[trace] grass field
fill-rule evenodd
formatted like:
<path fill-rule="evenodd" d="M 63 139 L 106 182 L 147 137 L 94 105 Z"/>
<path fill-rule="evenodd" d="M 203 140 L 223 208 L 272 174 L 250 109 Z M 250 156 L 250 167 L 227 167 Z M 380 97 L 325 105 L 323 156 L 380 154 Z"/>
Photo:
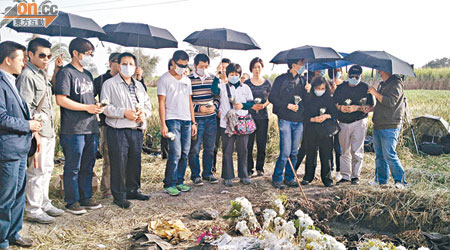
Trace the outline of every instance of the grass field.
<path fill-rule="evenodd" d="M 178 197 L 169 197 L 162 192 L 162 182 L 164 175 L 165 161 L 158 157 L 143 155 L 142 178 L 142 191 L 152 194 L 149 202 L 133 202 L 134 206 L 128 210 L 123 210 L 112 204 L 111 200 L 102 200 L 98 191 L 95 196 L 105 207 L 82 216 L 65 215 L 57 220 L 55 225 L 41 225 L 25 222 L 22 235 L 32 237 L 37 243 L 36 249 L 128 249 L 131 244 L 131 232 L 136 228 L 145 226 L 150 220 L 158 219 L 167 220 L 180 218 L 193 233 L 192 239 L 179 245 L 179 249 L 196 245 L 195 237 L 211 226 L 219 226 L 228 231 L 233 231 L 223 220 L 209 221 L 195 221 L 186 216 L 196 209 L 214 209 L 222 214 L 228 210 L 229 200 L 244 195 L 256 206 L 263 206 L 276 195 L 285 194 L 290 201 L 301 201 L 297 188 L 281 191 L 273 189 L 270 184 L 270 177 L 278 152 L 278 134 L 275 116 L 271 116 L 269 143 L 267 147 L 266 176 L 252 181 L 252 186 L 236 185 L 232 188 L 226 188 L 221 184 L 196 187 L 189 193 Z M 399 191 L 393 188 L 379 189 L 370 187 L 366 184 L 373 179 L 375 157 L 373 153 L 366 153 L 364 159 L 364 167 L 362 171 L 362 184 L 358 187 L 337 187 L 325 190 L 318 179 L 305 189 L 306 195 L 318 205 L 312 216 L 321 217 L 324 210 L 332 219 L 336 212 L 320 205 L 333 204 L 340 207 L 341 216 L 347 221 L 339 230 L 352 231 L 345 224 L 357 221 L 365 224 L 378 223 L 382 226 L 376 228 L 376 233 L 384 234 L 392 230 L 400 233 L 418 229 L 450 234 L 450 154 L 437 157 L 416 155 L 411 147 L 406 147 L 404 138 L 398 149 L 401 161 L 405 169 L 409 186 L 405 191 Z M 450 122 L 450 91 L 411 90 L 406 92 L 413 117 L 425 114 L 440 115 Z M 148 132 L 156 139 L 159 135 L 159 119 L 157 113 L 156 88 L 150 88 L 149 93 L 152 99 L 154 112 Z M 63 208 L 64 202 L 58 187 L 51 185 L 50 196 L 56 206 Z M 62 163 L 55 167 L 52 183 L 58 175 L 62 173 Z M 95 169 L 97 176 L 101 176 L 101 168 L 102 160 L 98 160 Z M 219 159 L 217 177 L 220 176 L 221 163 Z M 303 174 L 303 164 L 298 173 Z M 189 169 L 185 180 L 189 180 Z M 405 138 L 409 136 L 406 130 Z"/>

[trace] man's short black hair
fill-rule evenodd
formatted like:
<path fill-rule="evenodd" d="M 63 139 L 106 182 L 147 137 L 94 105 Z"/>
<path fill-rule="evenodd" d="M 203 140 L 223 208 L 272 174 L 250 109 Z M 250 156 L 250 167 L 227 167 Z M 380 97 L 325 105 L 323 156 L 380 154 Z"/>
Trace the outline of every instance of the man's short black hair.
<path fill-rule="evenodd" d="M 115 52 L 114 52 L 110 54 L 109 59 L 108 61 L 111 62 L 115 60 L 118 60 L 118 56 L 119 57 L 121 53 Z"/>
<path fill-rule="evenodd" d="M 210 60 L 208 56 L 205 54 L 200 53 L 202 54 L 197 54 L 194 59 L 194 64 L 197 65 L 200 63 L 198 62 L 203 62 L 208 63 L 208 65 L 210 64 Z"/>
<path fill-rule="evenodd" d="M 227 58 L 223 58 L 221 61 L 221 63 L 225 63 L 230 64 L 231 62 L 231 60 Z"/>
<path fill-rule="evenodd" d="M 172 57 L 172 59 L 175 63 L 179 60 L 185 61 L 183 60 L 189 60 L 189 56 L 185 51 L 181 50 L 176 50 L 178 51 L 175 51 Z"/>
<path fill-rule="evenodd" d="M 170 71 L 172 66 L 172 62 L 171 58 L 168 62 L 168 70 Z"/>
<path fill-rule="evenodd" d="M 89 40 L 81 38 L 76 38 L 72 40 L 69 45 L 69 52 L 72 58 L 73 58 L 74 55 L 73 52 L 75 50 L 79 53 L 85 53 L 89 51 L 90 50 L 94 51 L 95 49 L 93 45 Z"/>
<path fill-rule="evenodd" d="M 132 57 L 135 63 L 135 66 L 137 66 L 137 62 L 136 58 L 133 54 L 128 52 L 123 52 L 125 53 L 121 53 L 118 58 L 118 63 L 121 64 L 121 61 L 123 57 Z"/>
<path fill-rule="evenodd" d="M 10 57 L 10 58 L 14 59 L 18 56 L 17 55 L 16 51 L 19 50 L 26 51 L 26 47 L 18 43 L 11 41 L 6 41 L 1 43 L 0 44 L 0 63 L 1 65 L 4 61 L 6 57 Z"/>
<path fill-rule="evenodd" d="M 303 61 L 303 59 L 288 59 L 287 63 L 290 70 L 291 68 L 292 70 L 292 64 L 298 64 L 299 61 Z"/>
<path fill-rule="evenodd" d="M 51 44 L 48 40 L 41 38 L 38 37 L 30 41 L 28 45 L 27 51 L 31 51 L 34 55 L 35 54 L 38 48 L 38 47 L 42 47 L 51 49 Z"/>
<path fill-rule="evenodd" d="M 239 74 L 240 77 L 242 73 L 242 69 L 240 65 L 239 64 L 231 63 L 227 66 L 226 70 L 226 74 L 228 78 L 229 74 L 235 72 Z"/>
<path fill-rule="evenodd" d="M 249 69 L 251 73 L 256 63 L 260 63 L 263 68 L 264 66 L 262 59 L 260 57 L 256 57 L 251 60 L 249 68 Z"/>

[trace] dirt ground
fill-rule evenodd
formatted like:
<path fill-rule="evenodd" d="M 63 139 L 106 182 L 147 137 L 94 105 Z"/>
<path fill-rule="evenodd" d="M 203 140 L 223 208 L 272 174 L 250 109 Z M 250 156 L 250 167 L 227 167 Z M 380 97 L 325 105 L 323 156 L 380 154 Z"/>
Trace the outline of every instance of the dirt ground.
<path fill-rule="evenodd" d="M 49 225 L 43 225 L 25 222 L 21 235 L 31 237 L 36 243 L 35 249 L 129 249 L 132 243 L 131 232 L 137 228 L 146 226 L 149 221 L 157 219 L 165 220 L 180 219 L 193 234 L 191 240 L 178 244 L 174 249 L 182 249 L 196 245 L 196 237 L 210 227 L 215 226 L 227 231 L 229 228 L 225 221 L 220 218 L 213 221 L 205 221 L 193 220 L 188 216 L 196 209 L 213 209 L 219 212 L 221 216 L 229 210 L 231 200 L 244 195 L 252 202 L 256 213 L 278 195 L 285 194 L 291 202 L 295 202 L 297 207 L 304 207 L 304 202 L 298 188 L 290 188 L 283 190 L 274 189 L 271 185 L 271 174 L 274 167 L 274 162 L 265 164 L 266 173 L 264 177 L 252 178 L 252 183 L 248 186 L 241 184 L 236 179 L 233 187 L 229 188 L 225 187 L 222 181 L 218 184 L 210 184 L 206 182 L 202 187 L 193 187 L 191 191 L 172 198 L 162 191 L 162 181 L 164 173 L 165 161 L 158 157 L 143 155 L 142 188 L 143 192 L 151 195 L 150 201 L 133 201 L 133 206 L 129 209 L 124 210 L 113 204 L 111 199 L 102 199 L 99 191 L 94 196 L 104 205 L 102 209 L 91 211 L 84 215 L 78 216 L 67 213 L 57 219 L 56 223 Z M 352 186 L 325 188 L 317 178 L 311 185 L 304 187 L 305 192 L 309 200 L 314 201 L 315 206 L 324 205 L 321 209 L 304 209 L 313 214 L 313 218 L 324 219 L 326 223 L 336 212 L 329 207 L 329 203 L 339 203 L 345 193 L 364 189 L 371 190 L 375 189 L 367 184 L 372 179 L 374 156 L 371 154 L 366 154 L 362 181 L 360 186 Z M 58 189 L 52 186 L 50 190 L 50 196 L 57 207 L 64 208 L 64 203 Z M 354 224 L 336 222 L 330 225 L 341 229 L 341 233 L 359 230 Z M 98 160 L 95 169 L 97 175 L 101 176 L 101 167 L 102 160 Z M 62 172 L 62 164 L 56 165 L 55 177 Z M 220 178 L 220 161 L 218 167 L 219 172 L 215 176 Z M 299 171 L 300 175 L 304 170 L 303 164 Z M 190 175 L 189 169 L 186 174 L 187 180 Z M 191 184 L 189 179 L 186 184 Z"/>

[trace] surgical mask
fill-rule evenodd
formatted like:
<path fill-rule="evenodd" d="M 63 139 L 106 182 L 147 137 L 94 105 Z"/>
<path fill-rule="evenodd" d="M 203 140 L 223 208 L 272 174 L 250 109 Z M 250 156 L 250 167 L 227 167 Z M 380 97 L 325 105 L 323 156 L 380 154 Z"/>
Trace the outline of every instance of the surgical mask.
<path fill-rule="evenodd" d="M 324 69 L 323 68 L 320 72 L 320 76 L 322 76 L 322 77 L 326 74 L 326 70 Z"/>
<path fill-rule="evenodd" d="M 228 79 L 231 84 L 235 84 L 239 82 L 240 81 L 240 77 L 238 76 L 229 76 Z"/>
<path fill-rule="evenodd" d="M 314 90 L 315 95 L 319 97 L 323 95 L 325 92 L 325 90 Z"/>
<path fill-rule="evenodd" d="M 201 76 L 205 76 L 206 70 L 204 69 L 197 68 L 199 69 L 196 70 L 198 75 Z"/>
<path fill-rule="evenodd" d="M 359 84 L 360 80 L 360 79 L 353 78 L 349 78 L 348 81 L 350 86 L 353 87 Z"/>
<path fill-rule="evenodd" d="M 136 68 L 136 66 L 130 65 L 120 65 L 120 70 L 123 76 L 128 77 L 132 77 L 134 75 Z"/>
<path fill-rule="evenodd" d="M 90 56 L 82 54 L 82 59 L 80 61 L 81 66 L 84 68 L 84 67 L 88 67 L 92 62 L 92 56 Z"/>
<path fill-rule="evenodd" d="M 183 75 L 183 74 L 185 70 L 185 68 L 182 68 L 178 66 L 176 66 L 175 71 L 178 75 Z"/>
<path fill-rule="evenodd" d="M 341 78 L 342 74 L 341 72 L 337 72 L 335 78 L 337 79 Z"/>
<path fill-rule="evenodd" d="M 305 70 L 305 66 L 301 66 L 297 72 L 297 73 L 301 75 L 302 74 L 304 73 L 306 69 Z"/>

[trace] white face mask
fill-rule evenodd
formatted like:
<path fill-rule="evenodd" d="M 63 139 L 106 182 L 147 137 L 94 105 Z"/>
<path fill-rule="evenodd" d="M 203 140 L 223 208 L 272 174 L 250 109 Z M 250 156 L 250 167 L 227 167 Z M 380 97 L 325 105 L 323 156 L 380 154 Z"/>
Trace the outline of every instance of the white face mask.
<path fill-rule="evenodd" d="M 238 76 L 229 76 L 228 78 L 230 83 L 235 84 L 239 82 L 240 81 L 240 77 Z"/>
<path fill-rule="evenodd" d="M 315 95 L 319 97 L 323 95 L 325 92 L 325 90 L 314 90 Z"/>
<path fill-rule="evenodd" d="M 136 66 L 132 65 L 120 65 L 120 71 L 123 76 L 128 77 L 132 77 L 134 75 L 136 68 Z"/>
<path fill-rule="evenodd" d="M 80 61 L 81 66 L 84 68 L 84 67 L 88 67 L 92 62 L 92 56 L 90 56 L 82 54 L 82 59 Z"/>
<path fill-rule="evenodd" d="M 175 72 L 179 75 L 183 75 L 183 74 L 185 70 L 185 68 L 182 68 L 176 65 Z"/>
<path fill-rule="evenodd" d="M 198 68 L 196 71 L 199 76 L 205 76 L 206 71 L 207 70 L 203 69 Z"/>

